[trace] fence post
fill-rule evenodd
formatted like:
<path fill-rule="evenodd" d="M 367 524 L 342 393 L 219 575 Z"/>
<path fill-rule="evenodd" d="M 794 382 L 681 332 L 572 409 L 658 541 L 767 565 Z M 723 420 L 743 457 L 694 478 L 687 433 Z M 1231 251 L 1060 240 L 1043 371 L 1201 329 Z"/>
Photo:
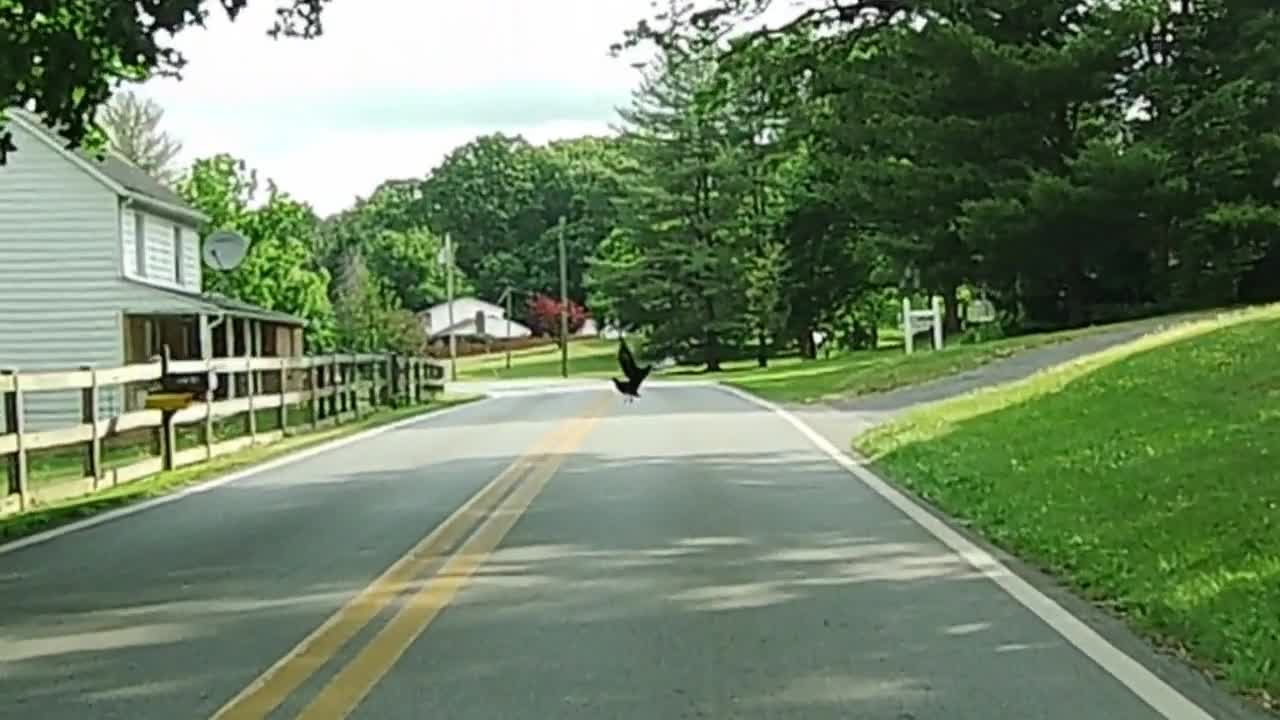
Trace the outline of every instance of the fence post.
<path fill-rule="evenodd" d="M 279 372 L 279 397 L 280 401 L 279 410 L 279 425 L 282 435 L 287 434 L 288 422 L 288 405 L 286 401 L 288 391 L 289 367 L 290 361 L 289 357 L 282 357 Z"/>
<path fill-rule="evenodd" d="M 402 401 L 406 406 L 412 402 L 412 377 L 411 373 L 412 365 L 412 358 L 407 356 L 402 358 L 398 355 L 397 359 L 402 377 L 401 383 Z"/>
<path fill-rule="evenodd" d="M 253 357 L 251 356 L 246 359 L 245 365 L 246 369 L 246 387 L 248 410 L 248 419 L 247 426 L 251 445 L 256 445 L 257 426 L 254 399 L 257 388 L 255 373 L 252 368 Z"/>
<path fill-rule="evenodd" d="M 417 392 L 415 370 L 416 372 L 416 359 L 412 356 L 407 356 L 405 370 L 406 378 L 405 382 L 406 388 L 406 405 L 415 405 Z"/>
<path fill-rule="evenodd" d="M 352 367 L 350 363 L 340 356 L 342 385 L 342 413 L 349 414 L 353 409 L 352 405 L 353 399 L 352 394 L 353 390 Z"/>
<path fill-rule="evenodd" d="M 204 442 L 206 454 L 206 459 L 210 459 L 214 456 L 212 451 L 214 443 L 213 417 L 212 408 L 215 398 L 214 390 L 210 387 L 206 393 L 206 400 L 205 398 L 206 409 L 204 421 Z M 229 394 L 234 388 L 234 373 L 227 373 Z M 207 368 L 211 360 L 206 360 L 206 366 Z M 212 377 L 216 375 L 211 372 L 207 375 Z"/>
<path fill-rule="evenodd" d="M 341 368 L 338 354 L 334 353 L 330 359 L 329 382 L 334 391 L 330 394 L 330 416 L 334 418 L 335 424 L 339 424 L 342 420 L 341 415 L 344 403 L 343 398 L 340 397 L 343 389 L 342 385 Z"/>
<path fill-rule="evenodd" d="M 358 356 L 353 358 L 351 365 L 351 399 L 355 420 L 359 420 L 361 416 L 361 408 L 360 385 L 362 381 L 361 374 L 361 364 Z"/>
<path fill-rule="evenodd" d="M 82 365 L 79 370 L 90 372 L 90 386 L 82 390 L 82 421 L 91 425 L 91 439 L 88 445 L 85 460 L 85 475 L 93 478 L 93 489 L 97 490 L 102 477 L 101 458 L 101 437 L 98 417 L 100 392 L 96 372 L 92 366 Z"/>
<path fill-rule="evenodd" d="M 318 429 L 319 417 L 319 407 L 318 382 L 319 368 L 315 363 L 316 358 L 312 358 L 308 370 L 308 382 L 310 393 L 310 420 L 313 430 Z"/>
<path fill-rule="evenodd" d="M 933 332 L 934 350 L 943 350 L 942 306 L 942 298 L 935 295 L 932 299 L 933 321 Z"/>
<path fill-rule="evenodd" d="M 19 510 L 26 510 L 28 503 L 28 469 L 26 452 L 23 439 L 24 425 L 24 406 L 19 373 L 15 370 L 4 370 L 0 373 L 13 378 L 13 391 L 5 395 L 5 408 L 6 434 L 15 434 L 16 452 L 8 458 L 9 493 L 19 495 Z"/>
<path fill-rule="evenodd" d="M 911 354 L 913 350 L 913 338 L 912 334 L 913 324 L 911 318 L 911 307 L 910 298 L 902 298 L 902 318 L 904 342 L 904 347 L 906 354 Z"/>
<path fill-rule="evenodd" d="M 405 401 L 407 405 L 411 405 L 414 401 L 413 369 L 414 365 L 414 360 L 412 356 L 407 356 L 405 362 Z"/>
<path fill-rule="evenodd" d="M 165 470 L 173 470 L 175 466 L 176 444 L 176 427 L 174 421 L 176 411 L 162 411 L 162 423 L 160 429 L 160 449 L 162 457 L 162 465 Z M 171 354 L 171 348 L 167 344 L 162 347 L 162 353 L 160 357 L 161 367 L 161 379 L 166 378 L 170 372 Z"/>
<path fill-rule="evenodd" d="M 351 407 L 356 421 L 361 417 L 361 408 L 360 385 L 362 381 L 359 357 L 353 355 L 349 370 Z"/>
<path fill-rule="evenodd" d="M 389 407 L 394 405 L 393 399 L 396 391 L 396 356 L 388 352 L 387 356 L 383 357 L 383 391 L 380 396 L 383 397 L 383 406 Z"/>
<path fill-rule="evenodd" d="M 425 367 L 422 358 L 414 358 L 415 390 L 415 403 L 420 404 L 424 401 L 425 391 Z"/>
<path fill-rule="evenodd" d="M 393 408 L 397 406 L 398 371 L 399 373 L 398 358 L 393 354 L 388 354 L 386 360 L 386 384 L 385 393 L 387 406 Z"/>

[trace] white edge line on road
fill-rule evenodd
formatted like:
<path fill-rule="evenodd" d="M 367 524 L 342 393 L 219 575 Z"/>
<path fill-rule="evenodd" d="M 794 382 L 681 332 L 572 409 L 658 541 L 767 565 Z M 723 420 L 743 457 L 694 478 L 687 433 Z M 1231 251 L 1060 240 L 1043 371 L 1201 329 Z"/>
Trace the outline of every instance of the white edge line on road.
<path fill-rule="evenodd" d="M 836 447 L 787 409 L 734 387 L 719 383 L 720 389 L 777 414 L 797 429 L 838 464 L 955 552 L 1056 631 L 1065 639 L 1126 686 L 1145 702 L 1169 720 L 1215 720 L 1212 716 L 1106 640 L 1085 623 L 1011 571 L 990 554 L 980 548 Z"/>
<path fill-rule="evenodd" d="M 200 493 L 295 462 L 396 429 L 419 423 L 424 423 L 470 407 L 476 406 L 495 399 L 491 396 L 482 398 L 439 410 L 425 413 L 326 442 L 238 471 L 189 486 L 175 492 L 123 507 L 44 531 L 0 545 L 0 556 L 25 548 L 50 541 L 56 538 Z"/>

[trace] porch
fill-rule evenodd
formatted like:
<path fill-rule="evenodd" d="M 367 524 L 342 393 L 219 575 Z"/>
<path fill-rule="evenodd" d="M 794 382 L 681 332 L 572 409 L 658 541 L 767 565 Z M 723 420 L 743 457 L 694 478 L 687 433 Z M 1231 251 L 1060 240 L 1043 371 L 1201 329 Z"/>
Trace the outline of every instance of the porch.
<path fill-rule="evenodd" d="M 160 292 L 175 296 L 169 306 L 135 307 L 125 309 L 123 315 L 124 364 L 145 363 L 163 355 L 167 346 L 170 359 L 174 361 L 231 358 L 266 358 L 301 357 L 304 352 L 304 320 L 213 294 L 196 294 L 155 289 Z M 290 373 L 286 388 L 281 389 L 281 373 L 256 371 L 251 373 L 214 373 L 213 400 L 228 400 L 256 393 L 272 393 L 301 390 L 306 378 Z M 144 408 L 146 388 L 136 388 L 126 396 L 126 411 Z"/>

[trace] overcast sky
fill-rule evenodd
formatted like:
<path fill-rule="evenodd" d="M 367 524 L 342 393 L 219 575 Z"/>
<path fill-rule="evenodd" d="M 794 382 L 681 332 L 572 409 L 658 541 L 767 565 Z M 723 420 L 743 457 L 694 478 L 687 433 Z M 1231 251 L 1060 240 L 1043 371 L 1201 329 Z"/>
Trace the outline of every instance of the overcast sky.
<path fill-rule="evenodd" d="M 233 24 L 216 9 L 207 29 L 194 28 L 177 37 L 177 45 L 190 61 L 182 81 L 155 79 L 137 89 L 165 107 L 163 128 L 185 143 L 178 163 L 219 152 L 235 154 L 324 215 L 348 207 L 357 195 L 366 196 L 384 179 L 426 175 L 453 148 L 480 134 L 495 131 L 522 134 L 532 142 L 608 131 L 618 105 L 625 105 L 640 76 L 624 59 L 609 58 L 608 47 L 636 20 L 652 11 L 648 0 L 335 0 L 325 12 L 325 35 L 317 40 L 271 39 L 266 36 L 276 2 L 257 1 Z"/>

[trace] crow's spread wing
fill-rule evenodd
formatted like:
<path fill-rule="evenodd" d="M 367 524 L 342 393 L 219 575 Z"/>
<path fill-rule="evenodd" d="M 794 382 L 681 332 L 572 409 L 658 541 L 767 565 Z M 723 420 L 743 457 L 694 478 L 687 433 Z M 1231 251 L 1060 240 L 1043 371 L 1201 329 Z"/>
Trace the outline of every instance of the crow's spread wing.
<path fill-rule="evenodd" d="M 630 382 L 635 380 L 640 371 L 632 354 L 624 339 L 620 339 L 620 343 L 618 353 L 618 361 L 623 373 Z"/>

